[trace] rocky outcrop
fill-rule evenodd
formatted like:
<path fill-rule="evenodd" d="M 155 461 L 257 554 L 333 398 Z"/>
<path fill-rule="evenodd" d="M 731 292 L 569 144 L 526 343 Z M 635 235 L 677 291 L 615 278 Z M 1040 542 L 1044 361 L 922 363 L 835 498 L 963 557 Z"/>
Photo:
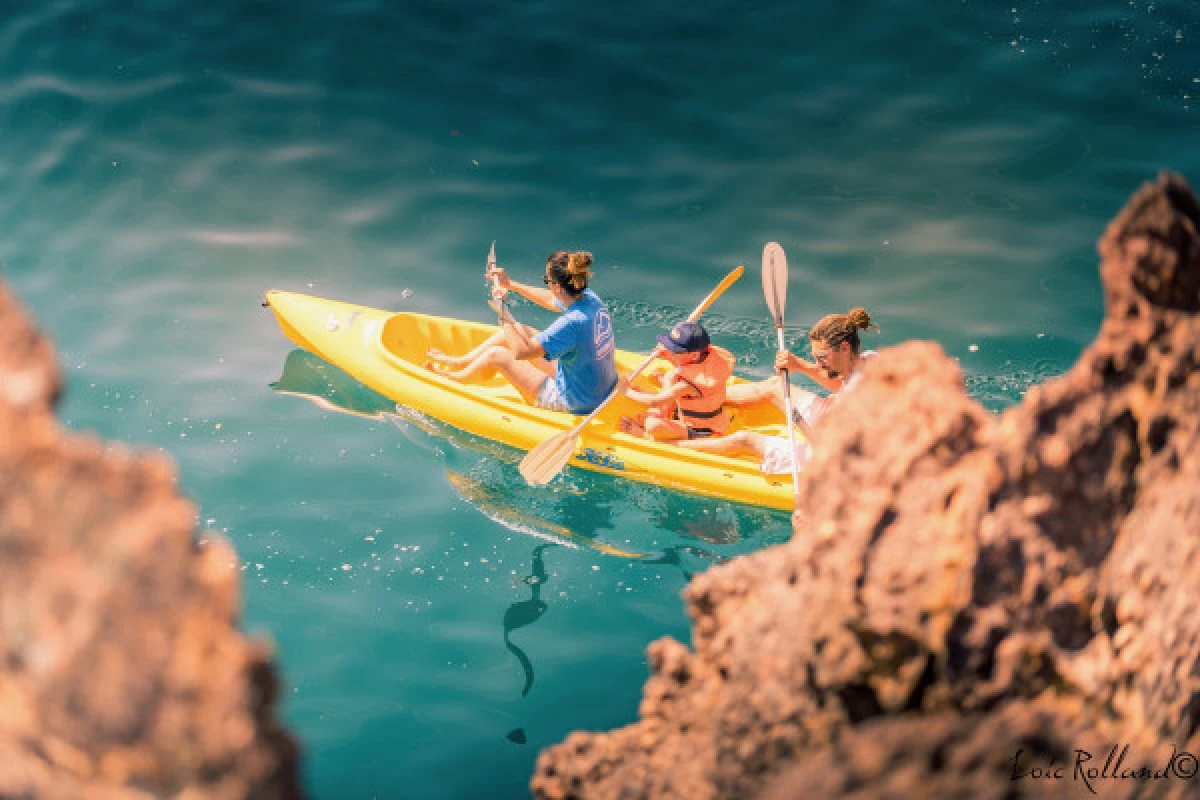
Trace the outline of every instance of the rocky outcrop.
<path fill-rule="evenodd" d="M 1194 754 L 1200 755 L 1200 209 L 1183 179 L 1166 175 L 1137 193 L 1099 242 L 1107 310 L 1099 335 L 1068 374 L 1031 389 L 1022 403 L 996 418 L 966 396 L 959 367 L 935 344 L 915 342 L 892 348 L 866 366 L 862 382 L 823 420 L 813 461 L 801 479 L 801 526 L 790 542 L 718 567 L 695 579 L 686 592 L 695 651 L 667 638 L 649 649 L 651 669 L 637 724 L 609 733 L 576 734 L 541 754 L 531 785 L 537 797 L 1065 797 L 1079 751 L 1091 754 L 1098 769 L 1114 743 L 1129 745 L 1121 770 L 1149 769 L 1148 778 L 1105 778 L 1104 797 L 1200 796 Z M 1066 761 L 1064 776 L 1036 779 L 1024 770 Z"/>
<path fill-rule="evenodd" d="M 61 386 L 49 341 L 34 328 L 5 287 L 0 289 L 0 797 L 47 800 L 177 798 L 300 798 L 297 745 L 275 717 L 276 680 L 269 648 L 238 633 L 239 593 L 235 553 L 225 541 L 211 536 L 202 547 L 194 536 L 195 508 L 178 494 L 172 462 L 158 456 L 136 454 L 63 429 L 51 414 Z"/>

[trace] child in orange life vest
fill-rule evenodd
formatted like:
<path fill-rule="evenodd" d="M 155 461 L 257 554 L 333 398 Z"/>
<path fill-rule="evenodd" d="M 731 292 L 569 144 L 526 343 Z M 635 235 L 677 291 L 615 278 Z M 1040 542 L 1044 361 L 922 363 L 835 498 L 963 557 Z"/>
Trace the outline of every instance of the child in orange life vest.
<path fill-rule="evenodd" d="M 625 389 L 627 397 L 649 407 L 644 426 L 627 416 L 620 421 L 623 432 L 664 441 L 692 439 L 725 434 L 733 417 L 725 407 L 727 381 L 732 375 L 736 360 L 728 351 L 712 345 L 705 329 L 697 323 L 684 321 L 657 337 L 665 352 L 665 356 L 675 367 L 662 377 L 662 391 L 653 394 L 630 388 Z"/>

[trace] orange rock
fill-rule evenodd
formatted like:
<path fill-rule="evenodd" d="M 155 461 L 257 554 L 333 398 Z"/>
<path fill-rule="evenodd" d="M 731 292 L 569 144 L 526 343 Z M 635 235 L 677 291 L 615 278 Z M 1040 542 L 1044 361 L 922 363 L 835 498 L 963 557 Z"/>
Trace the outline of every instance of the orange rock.
<path fill-rule="evenodd" d="M 692 618 L 705 620 L 695 655 L 661 641 L 651 648 L 655 687 L 680 663 L 694 676 L 718 674 L 722 679 L 675 682 L 672 700 L 643 708 L 657 716 L 609 733 L 577 734 L 540 754 L 531 787 L 536 797 L 690 798 L 1061 797 L 1068 787 L 1002 779 L 1018 747 L 1036 764 L 1069 763 L 1074 749 L 1125 740 L 1141 745 L 1125 765 L 1134 770 L 1187 741 L 1200 745 L 1196 714 L 1200 699 L 1200 447 L 1200 205 L 1181 177 L 1164 176 L 1138 193 L 1105 232 L 1099 246 L 1107 312 L 1098 337 L 1067 374 L 1030 390 L 1022 403 L 996 418 L 966 396 L 960 368 L 934 343 L 912 342 L 884 350 L 865 367 L 853 408 L 837 406 L 821 421 L 820 446 L 801 479 L 799 514 L 806 526 L 788 543 L 731 561 L 696 578 L 686 591 Z M 1184 797 L 1196 787 L 1178 782 L 1139 796 Z M 1133 797 L 1140 784 L 1104 786 L 1113 797 Z"/>
<path fill-rule="evenodd" d="M 236 557 L 222 541 L 196 547 L 193 506 L 176 492 L 174 465 L 163 456 L 102 444 L 95 436 L 66 432 L 51 414 L 61 386 L 48 340 L 37 332 L 0 283 L 0 476 L 0 644 L 6 656 L 0 664 L 0 795 L 7 797 L 130 799 L 151 796 L 221 799 L 301 797 L 297 744 L 276 719 L 269 646 L 254 646 L 237 628 L 238 592 L 236 578 L 219 563 Z"/>

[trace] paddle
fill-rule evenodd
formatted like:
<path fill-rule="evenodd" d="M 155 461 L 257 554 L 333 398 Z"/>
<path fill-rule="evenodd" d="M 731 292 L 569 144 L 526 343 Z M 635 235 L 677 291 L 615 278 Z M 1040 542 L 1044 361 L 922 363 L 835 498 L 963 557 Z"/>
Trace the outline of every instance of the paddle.
<path fill-rule="evenodd" d="M 492 278 L 493 292 L 493 297 L 489 298 L 488 305 L 499 315 L 501 326 L 506 320 L 526 347 L 530 344 L 528 338 L 508 308 L 507 301 L 507 294 L 503 295 L 498 302 L 495 298 L 495 290 L 500 289 L 499 279 L 494 274 Z M 497 266 L 497 262 L 495 254 L 495 241 L 492 241 L 485 269 L 485 274 Z"/>
<path fill-rule="evenodd" d="M 582 432 L 587 425 L 618 393 L 615 389 L 607 398 L 574 428 L 549 438 L 535 447 L 525 456 L 520 465 L 520 473 L 531 486 L 543 486 L 562 470 L 576 449 Z M 737 266 L 721 282 L 694 310 L 686 320 L 695 322 L 726 289 L 739 279 L 744 271 L 743 266 Z M 662 348 L 660 344 L 629 376 L 627 382 L 632 383 L 659 354 Z"/>
<path fill-rule="evenodd" d="M 762 259 L 762 273 L 764 294 L 775 325 L 779 352 L 787 352 L 784 331 L 784 313 L 786 301 L 788 277 L 786 257 L 782 248 L 777 242 L 770 242 L 764 247 Z M 790 377 L 787 370 L 782 370 L 788 436 L 792 457 L 792 469 L 794 496 L 798 502 L 799 494 L 799 466 L 797 462 L 795 435 L 792 419 L 792 405 L 790 397 Z"/>
<path fill-rule="evenodd" d="M 496 296 L 496 290 L 500 289 L 498 276 L 494 275 L 492 277 L 493 292 L 492 297 L 488 300 L 488 305 L 496 311 L 502 321 L 507 320 L 514 322 L 515 321 L 508 309 L 506 296 L 503 296 L 497 303 Z M 491 244 L 485 268 L 485 275 L 497 266 L 495 251 L 495 240 Z"/>

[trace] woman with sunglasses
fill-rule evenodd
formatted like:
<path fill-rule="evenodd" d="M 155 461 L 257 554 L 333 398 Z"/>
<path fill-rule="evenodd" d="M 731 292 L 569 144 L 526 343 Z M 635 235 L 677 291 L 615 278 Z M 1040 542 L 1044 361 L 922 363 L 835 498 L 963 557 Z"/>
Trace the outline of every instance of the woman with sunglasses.
<path fill-rule="evenodd" d="M 831 314 L 822 318 L 809 332 L 809 341 L 815 362 L 810 362 L 789 352 L 776 354 L 776 370 L 801 373 L 833 393 L 826 398 L 805 390 L 792 389 L 791 421 L 811 440 L 812 428 L 832 404 L 857 381 L 863 361 L 876 355 L 872 350 L 862 351 L 859 330 L 878 329 L 865 309 L 860 307 L 843 314 Z M 755 455 L 762 459 L 761 470 L 768 475 L 791 473 L 792 461 L 788 436 L 768 436 L 749 430 L 742 430 L 728 436 L 677 442 L 678 446 L 724 455 Z M 727 389 L 726 404 L 734 406 L 770 402 L 785 414 L 784 374 L 763 381 L 731 385 Z M 797 442 L 796 455 L 802 465 L 811 455 L 811 443 Z"/>
<path fill-rule="evenodd" d="M 508 318 L 501 320 L 501 329 L 466 355 L 454 357 L 435 349 L 428 350 L 428 366 L 451 380 L 466 382 L 486 379 L 498 372 L 533 406 L 580 415 L 590 413 L 614 390 L 618 378 L 615 360 L 615 344 L 610 314 L 605 304 L 588 286 L 593 261 L 591 253 L 558 251 L 548 258 L 543 279 L 544 289 L 513 281 L 501 267 L 490 268 L 486 277 L 498 281 L 497 298 L 511 290 L 549 310 L 561 312 L 560 317 L 542 332 Z"/>

